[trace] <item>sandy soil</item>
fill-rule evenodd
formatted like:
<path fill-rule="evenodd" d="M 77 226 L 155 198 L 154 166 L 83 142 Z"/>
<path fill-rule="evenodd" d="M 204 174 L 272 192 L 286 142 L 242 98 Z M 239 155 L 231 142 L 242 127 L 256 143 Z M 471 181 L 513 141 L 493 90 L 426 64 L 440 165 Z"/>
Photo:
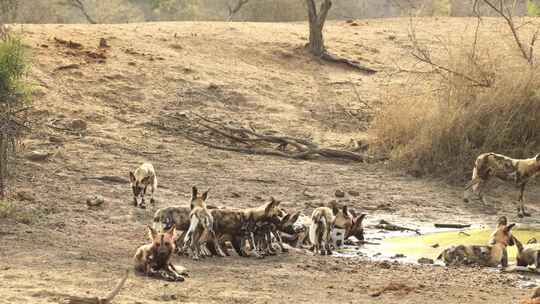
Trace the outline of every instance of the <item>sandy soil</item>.
<path fill-rule="evenodd" d="M 330 51 L 360 61 L 381 71 L 370 77 L 340 66 L 324 63 L 307 56 L 303 48 L 307 35 L 306 24 L 222 23 L 167 23 L 115 25 L 23 25 L 25 41 L 31 50 L 34 63 L 29 75 L 36 85 L 33 134 L 25 141 L 14 183 L 17 187 L 12 199 L 23 219 L 0 218 L 0 303 L 56 303 L 67 295 L 103 295 L 130 265 L 136 248 L 145 242 L 145 224 L 150 223 L 152 211 L 132 208 L 129 185 L 84 178 L 105 175 L 125 176 L 144 160 L 154 163 L 161 184 L 157 192 L 158 207 L 187 204 L 190 186 L 211 187 L 210 204 L 241 207 L 260 205 L 272 195 L 284 200 L 286 209 L 310 212 L 314 207 L 334 199 L 336 189 L 358 191 L 360 195 L 336 199 L 368 214 L 368 225 L 383 218 L 419 228 L 441 220 L 490 224 L 503 214 L 517 221 L 512 201 L 518 193 L 510 188 L 494 184 L 490 206 L 462 203 L 460 187 L 434 180 L 413 178 L 386 167 L 384 163 L 358 164 L 323 161 L 302 161 L 239 154 L 209 149 L 150 126 L 167 114 L 190 111 L 311 138 L 324 145 L 345 148 L 350 141 L 368 138 L 366 131 L 386 96 L 429 86 L 429 80 L 413 81 L 416 76 L 397 72 L 397 67 L 412 67 L 406 19 L 357 21 L 358 26 L 336 21 L 329 24 L 326 38 Z M 301 252 L 293 252 L 262 260 L 233 257 L 208 259 L 198 262 L 176 257 L 175 262 L 187 268 L 192 276 L 185 282 L 176 284 L 131 276 L 115 303 L 159 303 L 163 302 L 222 303 L 348 302 L 353 303 L 514 303 L 532 291 L 518 288 L 518 276 L 487 269 L 462 269 L 374 262 L 359 258 L 314 257 Z M 419 19 L 419 37 L 438 53 L 437 36 L 457 42 L 464 30 L 474 25 L 474 19 Z M 527 193 L 534 217 L 524 220 L 535 223 L 540 195 L 533 185 Z M 107 200 L 101 208 L 89 209 L 85 203 L 86 196 L 100 194 Z M 47 161 L 28 161 L 23 154 L 37 150 L 51 153 Z M 54 37 L 80 42 L 84 49 L 71 49 L 55 42 Z M 101 37 L 110 45 L 103 60 L 97 47 Z M 372 295 L 388 285 L 405 284 L 394 291 L 385 291 L 377 297 Z M 485 19 L 491 29 L 503 31 L 501 24 Z M 75 68 L 57 69 L 75 63 Z"/>

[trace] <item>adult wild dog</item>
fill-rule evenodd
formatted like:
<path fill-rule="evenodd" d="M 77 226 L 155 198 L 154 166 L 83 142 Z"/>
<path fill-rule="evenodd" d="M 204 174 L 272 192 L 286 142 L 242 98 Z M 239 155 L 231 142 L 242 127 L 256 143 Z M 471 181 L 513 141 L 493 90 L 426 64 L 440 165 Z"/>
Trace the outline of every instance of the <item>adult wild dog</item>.
<path fill-rule="evenodd" d="M 207 237 L 214 243 L 215 249 L 218 255 L 225 256 L 217 239 L 214 228 L 214 218 L 207 208 L 206 203 L 208 196 L 208 191 L 204 192 L 201 196 L 198 196 L 198 189 L 195 187 L 192 188 L 192 197 L 190 205 L 191 211 L 189 216 L 190 218 L 190 225 L 184 237 L 184 247 L 189 247 L 191 250 L 193 260 L 198 260 L 201 256 L 201 248 L 202 244 L 201 239 L 204 233 L 207 233 Z"/>
<path fill-rule="evenodd" d="M 170 260 L 175 248 L 174 240 L 176 236 L 176 229 L 174 225 L 168 231 L 161 233 L 156 232 L 152 227 L 148 226 L 148 235 L 152 243 L 139 247 L 134 257 L 134 265 L 136 272 L 147 276 L 158 277 L 170 281 L 184 281 L 184 277 L 178 272 Z"/>
<path fill-rule="evenodd" d="M 490 236 L 489 240 L 488 241 L 488 245 L 492 246 L 496 244 L 496 242 L 495 237 L 499 229 L 508 225 L 508 221 L 506 216 L 500 216 L 498 220 L 497 225 L 495 229 Z M 507 265 L 508 263 L 508 255 L 506 247 L 503 252 L 503 256 L 501 262 L 502 265 Z M 516 240 L 512 235 L 510 230 L 510 235 L 511 237 L 509 241 L 509 246 L 514 246 L 515 244 L 515 240 Z"/>
<path fill-rule="evenodd" d="M 153 196 L 155 191 L 157 188 L 157 179 L 155 171 L 153 165 L 148 163 L 144 163 L 133 172 L 129 171 L 130 181 L 134 197 L 134 205 L 144 209 L 145 207 L 145 202 L 144 197 L 149 186 L 151 189 L 151 194 L 150 203 L 153 204 L 155 203 Z M 141 199 L 140 205 L 137 200 L 137 199 L 140 195 Z"/>
<path fill-rule="evenodd" d="M 485 200 L 482 194 L 483 189 L 485 184 L 492 175 L 502 180 L 515 183 L 520 189 L 520 193 L 518 199 L 518 217 L 529 216 L 531 215 L 525 211 L 523 197 L 525 187 L 528 181 L 540 173 L 540 154 L 528 159 L 514 159 L 500 154 L 492 153 L 484 153 L 477 157 L 473 171 L 471 180 L 465 188 L 464 197 L 464 201 L 468 203 L 469 197 L 469 188 L 485 204 Z"/>
<path fill-rule="evenodd" d="M 532 239 L 527 242 L 527 246 L 524 247 L 522 243 L 515 237 L 513 237 L 515 243 L 518 251 L 516 258 L 516 262 L 517 266 L 524 266 L 535 265 L 536 269 L 540 271 L 540 244 L 537 243 L 536 239 Z"/>
<path fill-rule="evenodd" d="M 362 214 L 358 215 L 353 210 L 349 210 L 348 206 L 342 206 L 341 209 L 334 205 L 332 207 L 332 211 L 335 217 L 334 224 L 335 228 L 345 229 L 345 234 L 344 238 L 345 240 L 352 236 L 353 236 L 360 241 L 364 241 L 364 233 L 362 224 L 366 214 Z"/>
<path fill-rule="evenodd" d="M 500 264 L 504 267 L 507 267 L 507 261 L 504 260 L 504 252 L 512 239 L 511 230 L 515 225 L 514 224 L 499 226 L 494 236 L 495 244 L 491 246 L 471 245 L 466 246 L 464 245 L 453 246 L 444 250 L 438 257 L 437 259 L 442 259 L 446 265 L 477 265 L 482 266 L 495 267 Z"/>
<path fill-rule="evenodd" d="M 315 254 L 319 253 L 322 255 L 331 254 L 332 252 L 330 246 L 330 234 L 332 229 L 334 225 L 335 217 L 332 210 L 328 207 L 317 207 L 313 212 L 311 218 L 312 222 L 309 228 L 309 237 L 310 241 L 313 246 L 313 250 Z"/>

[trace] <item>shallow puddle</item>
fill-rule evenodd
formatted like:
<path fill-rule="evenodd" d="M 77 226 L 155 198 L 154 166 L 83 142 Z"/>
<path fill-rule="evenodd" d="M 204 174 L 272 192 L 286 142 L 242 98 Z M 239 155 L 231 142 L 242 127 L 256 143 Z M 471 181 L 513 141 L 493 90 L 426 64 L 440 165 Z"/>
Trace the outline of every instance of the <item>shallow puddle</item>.
<path fill-rule="evenodd" d="M 378 233 L 367 237 L 368 241 L 379 244 L 375 245 L 368 244 L 360 247 L 350 246 L 345 246 L 336 251 L 336 256 L 355 256 L 364 255 L 376 260 L 385 259 L 394 259 L 401 262 L 416 263 L 419 258 L 427 258 L 435 260 L 444 249 L 453 245 L 487 245 L 487 242 L 493 230 L 492 228 L 476 228 L 474 229 L 449 229 L 439 232 L 435 229 L 422 235 L 406 233 L 389 233 L 386 235 L 382 233 Z M 513 229 L 513 235 L 516 237 L 524 244 L 533 237 L 540 241 L 540 227 L 534 227 L 521 225 Z M 517 247 L 513 246 L 508 248 L 509 260 L 514 262 L 517 251 Z"/>

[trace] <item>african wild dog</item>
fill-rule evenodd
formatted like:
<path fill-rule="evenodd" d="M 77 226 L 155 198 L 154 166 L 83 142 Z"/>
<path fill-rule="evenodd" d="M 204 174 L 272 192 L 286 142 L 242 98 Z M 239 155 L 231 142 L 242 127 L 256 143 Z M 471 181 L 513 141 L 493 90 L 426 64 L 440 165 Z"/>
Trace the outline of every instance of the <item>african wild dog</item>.
<path fill-rule="evenodd" d="M 201 250 L 202 242 L 202 237 L 206 232 L 206 237 L 210 239 L 214 244 L 215 251 L 220 256 L 225 256 L 218 241 L 214 228 L 214 219 L 210 211 L 206 206 L 206 201 L 208 197 L 208 191 L 204 192 L 201 196 L 198 196 L 198 189 L 195 187 L 192 188 L 192 197 L 190 205 L 191 211 L 189 216 L 190 218 L 190 225 L 184 237 L 184 246 L 186 249 L 188 245 L 191 250 L 193 260 L 197 260 L 201 257 L 201 253 L 207 253 Z"/>
<path fill-rule="evenodd" d="M 540 246 L 534 238 L 529 240 L 527 243 L 527 246 L 524 247 L 522 243 L 515 237 L 513 237 L 515 243 L 518 250 L 516 258 L 516 262 L 517 266 L 524 266 L 535 265 L 536 269 L 540 269 Z"/>
<path fill-rule="evenodd" d="M 148 226 L 148 235 L 152 243 L 139 247 L 134 257 L 134 265 L 136 272 L 147 276 L 158 277 L 170 281 L 184 281 L 184 277 L 179 273 L 171 262 L 171 257 L 175 249 L 174 240 L 176 236 L 176 230 L 174 224 L 169 230 L 163 233 L 156 232 L 152 227 Z"/>
<path fill-rule="evenodd" d="M 502 180 L 515 183 L 520 189 L 520 193 L 518 199 L 518 217 L 529 216 L 531 215 L 525 211 L 523 197 L 525 187 L 528 181 L 540 173 L 540 154 L 528 159 L 514 159 L 500 154 L 492 153 L 484 153 L 477 157 L 473 171 L 471 180 L 465 188 L 464 197 L 465 202 L 469 202 L 469 188 L 482 202 L 486 203 L 482 193 L 485 184 L 492 175 Z"/>
<path fill-rule="evenodd" d="M 311 224 L 309 228 L 309 239 L 313 247 L 313 251 L 315 254 L 319 253 L 322 255 L 330 254 L 332 253 L 330 245 L 330 233 L 333 228 L 335 219 L 332 209 L 325 207 L 317 207 L 313 212 L 311 218 Z"/>
<path fill-rule="evenodd" d="M 176 253 L 180 255 L 187 254 L 184 250 L 184 238 L 189 228 L 190 224 L 190 215 L 191 211 L 190 207 L 178 207 L 174 206 L 172 207 L 160 208 L 154 213 L 153 222 L 154 229 L 158 231 L 164 231 L 170 229 L 174 224 L 177 228 L 177 232 L 179 232 L 179 235 L 176 240 Z M 207 206 L 208 209 L 216 207 Z M 205 251 L 202 247 L 200 251 Z M 200 245 L 204 246 L 205 244 Z"/>
<path fill-rule="evenodd" d="M 145 202 L 144 197 L 146 194 L 147 187 L 151 187 L 151 194 L 150 203 L 153 204 L 155 203 L 154 198 L 154 193 L 157 188 L 157 179 L 156 174 L 154 168 L 150 163 L 144 163 L 133 172 L 129 171 L 130 181 L 134 197 L 134 205 L 144 209 L 145 207 Z M 137 200 L 138 197 L 141 197 L 141 203 L 139 204 Z"/>
<path fill-rule="evenodd" d="M 353 210 L 349 210 L 348 206 L 342 206 L 341 209 L 334 205 L 331 207 L 334 215 L 335 216 L 334 225 L 335 228 L 344 229 L 345 233 L 344 239 L 346 240 L 353 235 L 358 241 L 364 241 L 364 233 L 362 224 L 366 214 L 362 214 L 358 215 Z"/>
<path fill-rule="evenodd" d="M 522 300 L 520 303 L 521 304 L 540 304 L 540 287 L 536 289 L 535 290 L 531 298 Z"/>
<path fill-rule="evenodd" d="M 508 266 L 504 258 L 504 252 L 512 239 L 511 230 L 515 225 L 514 224 L 499 226 L 494 236 L 495 244 L 491 246 L 473 245 L 464 245 L 452 246 L 444 250 L 437 258 L 443 260 L 447 266 L 450 265 L 477 265 L 482 266 L 495 267 L 500 264 L 504 267 Z"/>
<path fill-rule="evenodd" d="M 500 216 L 498 220 L 497 225 L 495 229 L 490 236 L 489 240 L 488 241 L 488 245 L 495 245 L 496 242 L 495 237 L 499 229 L 508 225 L 508 221 L 506 216 Z M 502 265 L 507 265 L 508 263 L 508 255 L 506 247 L 503 252 L 503 256 L 501 262 Z M 509 246 L 514 246 L 515 244 L 514 240 L 516 239 L 512 236 L 512 234 L 510 230 L 510 235 L 511 237 L 509 241 Z"/>

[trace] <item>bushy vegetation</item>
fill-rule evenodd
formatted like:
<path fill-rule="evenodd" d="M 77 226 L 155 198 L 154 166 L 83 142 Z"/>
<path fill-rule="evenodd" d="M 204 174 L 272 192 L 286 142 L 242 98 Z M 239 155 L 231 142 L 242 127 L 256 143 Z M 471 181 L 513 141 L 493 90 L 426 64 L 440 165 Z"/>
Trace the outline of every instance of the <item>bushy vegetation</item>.
<path fill-rule="evenodd" d="M 11 169 L 11 159 L 16 149 L 17 140 L 22 136 L 27 128 L 27 123 L 25 115 L 29 99 L 29 88 L 24 79 L 27 66 L 27 61 L 26 52 L 20 38 L 4 32 L 0 41 L 0 197 L 5 194 L 7 187 L 7 182 Z"/>
<path fill-rule="evenodd" d="M 473 53 L 462 46 L 450 47 L 443 64 L 455 73 L 442 73 L 441 81 L 437 88 L 437 94 L 408 97 L 403 95 L 392 98 L 377 117 L 372 130 L 375 139 L 374 148 L 388 155 L 394 164 L 401 166 L 416 175 L 433 175 L 447 177 L 452 180 L 462 180 L 469 177 L 477 154 L 491 151 L 506 154 L 515 158 L 531 157 L 540 151 L 540 70 L 522 58 L 512 60 L 490 53 L 498 48 L 491 43 L 481 51 L 477 50 Z"/>

